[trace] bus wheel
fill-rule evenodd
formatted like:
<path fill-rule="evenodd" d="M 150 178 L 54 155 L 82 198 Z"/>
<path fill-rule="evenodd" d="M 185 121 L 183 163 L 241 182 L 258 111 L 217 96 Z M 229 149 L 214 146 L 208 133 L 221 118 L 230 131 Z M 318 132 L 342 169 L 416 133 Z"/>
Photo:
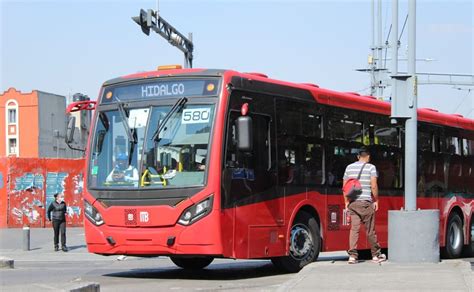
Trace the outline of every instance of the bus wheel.
<path fill-rule="evenodd" d="M 464 242 L 463 231 L 463 226 L 462 221 L 459 215 L 453 212 L 449 218 L 446 231 L 446 244 L 443 254 L 445 258 L 456 258 L 460 257 L 462 250 Z"/>
<path fill-rule="evenodd" d="M 291 228 L 289 244 L 289 256 L 272 258 L 272 262 L 277 268 L 286 272 L 294 273 L 299 271 L 306 265 L 314 261 L 318 258 L 320 249 L 321 241 L 319 226 L 315 219 L 311 215 L 306 212 L 300 212 L 295 219 Z"/>
<path fill-rule="evenodd" d="M 471 215 L 471 218 L 470 229 L 468 230 L 469 234 L 468 233 L 469 237 L 468 245 L 466 246 L 465 247 L 465 253 L 466 257 L 474 257 L 474 215 Z"/>
<path fill-rule="evenodd" d="M 174 257 L 170 257 L 171 261 L 176 265 L 184 269 L 195 270 L 202 269 L 208 266 L 215 259 L 212 257 L 204 257 L 186 258 Z"/>

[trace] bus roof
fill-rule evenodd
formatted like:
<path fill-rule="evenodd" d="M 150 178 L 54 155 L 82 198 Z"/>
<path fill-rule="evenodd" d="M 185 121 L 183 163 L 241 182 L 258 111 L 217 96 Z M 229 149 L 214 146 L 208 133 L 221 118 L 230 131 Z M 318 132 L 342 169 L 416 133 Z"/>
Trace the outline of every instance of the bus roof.
<path fill-rule="evenodd" d="M 390 103 L 385 101 L 381 101 L 371 96 L 366 96 L 353 92 L 339 92 L 322 88 L 315 84 L 309 83 L 298 83 L 290 82 L 268 78 L 267 75 L 260 73 L 243 73 L 231 70 L 215 69 L 191 69 L 180 69 L 160 70 L 136 73 L 109 80 L 104 83 L 104 86 L 117 83 L 148 78 L 180 76 L 238 76 L 249 79 L 277 84 L 292 87 L 309 90 L 318 103 L 334 106 L 382 114 L 389 116 L 391 115 Z M 466 118 L 457 114 L 451 114 L 441 113 L 436 110 L 428 108 L 418 108 L 418 120 L 431 123 L 470 130 L 474 130 L 474 120 Z"/>

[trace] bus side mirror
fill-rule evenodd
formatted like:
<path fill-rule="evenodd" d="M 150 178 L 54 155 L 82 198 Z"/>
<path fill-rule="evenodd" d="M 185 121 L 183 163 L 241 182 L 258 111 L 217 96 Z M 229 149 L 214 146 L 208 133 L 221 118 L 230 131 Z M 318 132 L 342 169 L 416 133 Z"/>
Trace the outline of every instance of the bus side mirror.
<path fill-rule="evenodd" d="M 72 143 L 74 142 L 74 135 L 75 131 L 76 117 L 72 116 L 70 116 L 68 121 L 65 138 L 65 142 L 68 147 L 73 150 L 81 151 L 82 152 L 86 152 L 84 151 L 86 150 L 73 147 Z"/>
<path fill-rule="evenodd" d="M 252 118 L 248 116 L 241 116 L 237 119 L 236 123 L 237 129 L 237 147 L 240 151 L 247 152 L 251 152 L 253 149 L 253 139 L 252 122 Z"/>
<path fill-rule="evenodd" d="M 70 116 L 68 121 L 66 133 L 65 142 L 68 146 L 74 141 L 74 136 L 76 120 L 76 117 L 72 116 Z"/>

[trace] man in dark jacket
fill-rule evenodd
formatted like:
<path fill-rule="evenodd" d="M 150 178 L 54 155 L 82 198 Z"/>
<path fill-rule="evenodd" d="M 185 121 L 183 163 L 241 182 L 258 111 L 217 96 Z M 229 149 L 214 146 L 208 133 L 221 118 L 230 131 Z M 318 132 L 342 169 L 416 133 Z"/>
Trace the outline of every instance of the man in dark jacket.
<path fill-rule="evenodd" d="M 59 233 L 61 233 L 61 240 L 62 250 L 65 252 L 69 251 L 66 246 L 66 221 L 67 207 L 64 201 L 64 195 L 57 193 L 54 196 L 55 200 L 51 203 L 47 210 L 47 217 L 49 221 L 52 221 L 54 232 L 54 245 L 55 251 L 59 250 L 58 242 L 59 244 Z"/>

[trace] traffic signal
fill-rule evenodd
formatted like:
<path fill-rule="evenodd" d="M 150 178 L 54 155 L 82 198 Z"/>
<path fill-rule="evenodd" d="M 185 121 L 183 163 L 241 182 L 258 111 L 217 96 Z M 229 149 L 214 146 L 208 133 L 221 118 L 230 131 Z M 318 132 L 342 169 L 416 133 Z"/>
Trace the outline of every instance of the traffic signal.
<path fill-rule="evenodd" d="M 150 33 L 150 29 L 152 25 L 152 10 L 150 9 L 149 8 L 148 12 L 142 9 L 140 11 L 140 15 L 132 18 L 137 24 L 139 24 L 144 34 L 149 35 Z"/>

